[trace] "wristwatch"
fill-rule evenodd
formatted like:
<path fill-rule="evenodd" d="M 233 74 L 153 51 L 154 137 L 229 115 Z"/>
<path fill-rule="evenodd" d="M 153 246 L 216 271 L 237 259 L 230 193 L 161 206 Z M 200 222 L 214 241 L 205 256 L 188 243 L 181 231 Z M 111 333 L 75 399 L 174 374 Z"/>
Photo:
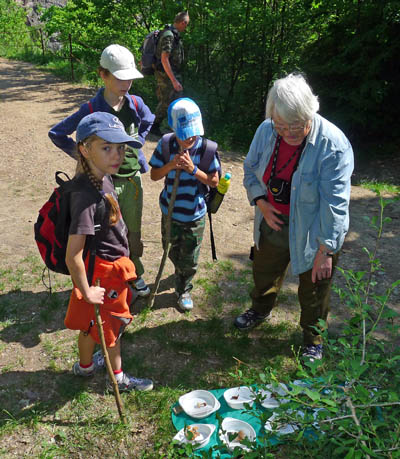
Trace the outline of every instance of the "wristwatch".
<path fill-rule="evenodd" d="M 265 195 L 260 195 L 262 196 L 259 196 L 255 198 L 254 198 L 253 202 L 254 200 L 254 204 L 257 204 L 257 201 L 261 199 L 267 201 L 267 199 Z"/>
<path fill-rule="evenodd" d="M 332 252 L 324 251 L 319 248 L 318 251 L 322 254 L 327 257 L 333 257 L 333 253 Z"/>

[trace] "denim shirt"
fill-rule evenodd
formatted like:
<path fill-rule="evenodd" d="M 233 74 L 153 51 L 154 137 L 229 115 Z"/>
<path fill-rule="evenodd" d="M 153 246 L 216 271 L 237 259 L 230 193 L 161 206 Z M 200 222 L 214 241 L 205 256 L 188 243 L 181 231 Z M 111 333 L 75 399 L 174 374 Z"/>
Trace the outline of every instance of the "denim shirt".
<path fill-rule="evenodd" d="M 316 113 L 298 166 L 292 178 L 290 204 L 289 227 L 289 240 L 291 267 L 294 276 L 310 270 L 321 243 L 334 253 L 340 251 L 349 226 L 349 206 L 351 186 L 351 179 L 354 163 L 352 147 L 343 133 L 334 125 Z M 254 198 L 268 194 L 267 188 L 263 180 L 263 175 L 273 152 L 276 136 L 271 120 L 267 118 L 257 129 L 244 163 L 244 184 L 250 204 L 254 206 Z M 254 242 L 258 248 L 260 236 L 260 225 L 264 216 L 256 205 L 254 225 Z"/>
<path fill-rule="evenodd" d="M 53 143 L 69 155 L 74 158 L 74 153 L 76 148 L 76 144 L 71 135 L 76 129 L 81 119 L 91 113 L 88 102 L 82 104 L 79 110 L 52 127 L 48 134 Z M 138 128 L 138 139 L 143 145 L 153 123 L 155 117 L 150 110 L 141 97 L 135 96 L 138 108 L 137 109 L 130 95 L 126 93 L 125 97 L 127 100 L 135 120 L 135 124 Z M 90 101 L 94 112 L 102 111 L 110 113 L 110 107 L 105 100 L 103 94 L 105 88 L 100 88 L 96 95 Z M 149 168 L 147 161 L 141 149 L 139 149 L 139 156 L 138 161 L 141 167 L 140 172 L 143 173 L 147 172 Z"/>

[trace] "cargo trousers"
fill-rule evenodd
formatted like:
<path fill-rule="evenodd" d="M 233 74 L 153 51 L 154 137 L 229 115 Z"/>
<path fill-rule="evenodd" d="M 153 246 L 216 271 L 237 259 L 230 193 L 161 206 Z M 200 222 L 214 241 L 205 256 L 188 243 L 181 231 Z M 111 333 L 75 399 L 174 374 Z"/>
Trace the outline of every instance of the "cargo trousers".
<path fill-rule="evenodd" d="M 205 216 L 192 222 L 180 222 L 172 219 L 171 228 L 171 233 L 170 237 L 171 247 L 168 255 L 175 268 L 175 288 L 178 295 L 191 291 L 193 287 L 192 280 L 197 271 L 199 255 L 204 233 L 205 225 Z M 166 237 L 166 228 L 167 216 L 163 214 L 161 225 L 163 249 L 165 250 L 167 242 Z"/>
<path fill-rule="evenodd" d="M 273 231 L 263 219 L 260 227 L 261 233 L 258 248 L 254 246 L 253 259 L 253 271 L 254 287 L 251 292 L 252 308 L 263 316 L 268 316 L 277 303 L 277 297 L 283 283 L 290 262 L 289 241 L 289 230 L 288 217 L 280 215 L 279 217 L 285 221 L 281 231 Z M 323 339 L 318 331 L 318 323 L 320 319 L 327 321 L 329 310 L 330 293 L 333 273 L 338 261 L 339 254 L 334 254 L 332 262 L 332 276 L 328 279 L 318 280 L 313 284 L 312 279 L 312 269 L 300 274 L 299 278 L 298 297 L 301 309 L 300 324 L 303 330 L 303 338 L 305 346 L 321 344 Z"/>
<path fill-rule="evenodd" d="M 113 177 L 114 186 L 117 194 L 121 213 L 128 230 L 127 234 L 130 253 L 129 257 L 135 265 L 137 276 L 141 277 L 145 271 L 141 259 L 143 252 L 143 244 L 141 238 L 141 231 L 143 204 L 143 192 L 141 174 L 138 170 L 136 174 L 130 177 Z"/>

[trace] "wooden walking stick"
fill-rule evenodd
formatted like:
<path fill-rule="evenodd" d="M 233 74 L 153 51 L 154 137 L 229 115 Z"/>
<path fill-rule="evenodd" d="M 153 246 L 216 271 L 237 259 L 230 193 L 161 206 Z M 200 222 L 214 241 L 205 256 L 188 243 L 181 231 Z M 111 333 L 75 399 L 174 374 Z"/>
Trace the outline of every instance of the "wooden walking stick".
<path fill-rule="evenodd" d="M 182 170 L 178 169 L 176 172 L 175 178 L 173 184 L 170 201 L 168 207 L 168 211 L 166 225 L 166 229 L 165 246 L 163 255 L 155 282 L 149 297 L 147 306 L 151 309 L 153 307 L 155 296 L 158 290 L 163 270 L 170 250 L 171 244 L 170 238 L 171 236 L 171 228 L 172 216 L 180 177 Z"/>
<path fill-rule="evenodd" d="M 126 419 L 123 410 L 123 406 L 119 391 L 119 387 L 114 374 L 109 357 L 105 341 L 104 333 L 100 311 L 100 305 L 95 303 L 95 316 L 99 334 L 100 338 L 101 346 L 106 365 L 108 375 L 112 383 L 116 402 L 120 418 L 125 425 L 126 423 Z M 95 285 L 100 287 L 100 279 L 96 279 Z"/>

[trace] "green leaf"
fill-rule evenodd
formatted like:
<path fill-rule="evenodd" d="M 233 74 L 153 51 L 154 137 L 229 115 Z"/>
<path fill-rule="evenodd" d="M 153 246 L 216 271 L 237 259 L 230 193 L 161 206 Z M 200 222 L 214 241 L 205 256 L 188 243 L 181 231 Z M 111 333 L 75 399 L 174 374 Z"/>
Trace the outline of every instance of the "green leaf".
<path fill-rule="evenodd" d="M 309 388 L 304 388 L 304 391 L 309 398 L 314 401 L 320 400 L 320 394 L 318 392 L 310 390 Z"/>

